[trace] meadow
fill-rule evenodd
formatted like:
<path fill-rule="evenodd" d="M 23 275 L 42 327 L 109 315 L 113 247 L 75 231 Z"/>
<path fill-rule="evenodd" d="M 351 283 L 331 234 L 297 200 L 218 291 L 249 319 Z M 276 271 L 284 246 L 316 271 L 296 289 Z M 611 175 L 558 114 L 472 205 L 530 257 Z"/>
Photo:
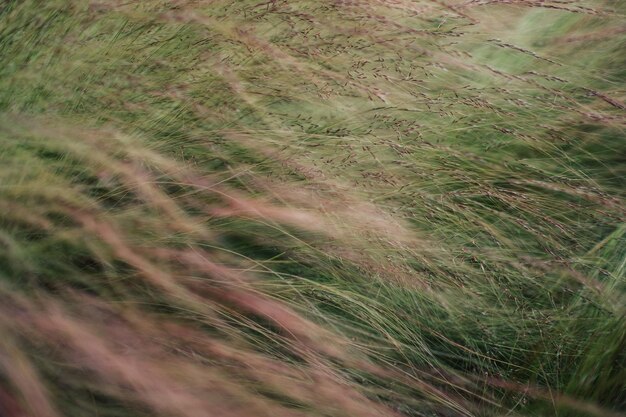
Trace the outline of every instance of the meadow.
<path fill-rule="evenodd" d="M 626 2 L 619 0 L 140 0 L 0 0 L 0 417 L 445 417 L 626 416 Z"/>

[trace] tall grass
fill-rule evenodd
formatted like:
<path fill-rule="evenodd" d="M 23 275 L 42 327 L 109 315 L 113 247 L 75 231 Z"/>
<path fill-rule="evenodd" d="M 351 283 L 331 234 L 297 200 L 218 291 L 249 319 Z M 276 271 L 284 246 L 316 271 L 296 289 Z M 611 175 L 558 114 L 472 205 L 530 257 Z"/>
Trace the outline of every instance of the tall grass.
<path fill-rule="evenodd" d="M 0 7 L 0 416 L 141 416 L 621 416 L 626 414 L 626 234 L 625 217 L 626 3 L 621 1 L 537 0 L 154 1 L 7 0 Z"/>

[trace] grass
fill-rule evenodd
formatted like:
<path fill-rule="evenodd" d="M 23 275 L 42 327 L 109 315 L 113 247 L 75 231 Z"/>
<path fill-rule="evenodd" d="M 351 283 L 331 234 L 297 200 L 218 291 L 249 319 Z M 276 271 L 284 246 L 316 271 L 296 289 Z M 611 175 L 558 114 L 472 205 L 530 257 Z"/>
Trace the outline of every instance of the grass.
<path fill-rule="evenodd" d="M 157 1 L 7 0 L 0 7 L 0 416 L 219 416 L 625 416 L 626 366 L 625 88 L 624 1 L 433 1 Z"/>

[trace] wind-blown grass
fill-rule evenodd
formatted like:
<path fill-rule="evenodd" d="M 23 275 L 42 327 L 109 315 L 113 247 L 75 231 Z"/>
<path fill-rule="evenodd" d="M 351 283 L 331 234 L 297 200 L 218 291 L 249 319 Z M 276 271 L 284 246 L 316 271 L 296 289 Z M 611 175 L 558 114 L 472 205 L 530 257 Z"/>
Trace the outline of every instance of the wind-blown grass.
<path fill-rule="evenodd" d="M 492 1 L 141 1 L 20 0 L 0 4 L 0 416 L 372 416 L 620 416 L 626 414 L 626 238 L 624 192 L 626 143 L 625 2 L 508 0 Z"/>

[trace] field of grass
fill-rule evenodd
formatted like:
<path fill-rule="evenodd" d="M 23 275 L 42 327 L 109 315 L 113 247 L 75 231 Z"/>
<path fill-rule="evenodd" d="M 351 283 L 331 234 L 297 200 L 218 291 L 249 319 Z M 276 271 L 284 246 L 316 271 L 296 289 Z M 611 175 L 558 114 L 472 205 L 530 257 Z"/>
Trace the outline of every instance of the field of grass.
<path fill-rule="evenodd" d="M 289 417 L 626 416 L 626 0 L 135 0 L 0 0 L 0 417 Z"/>

